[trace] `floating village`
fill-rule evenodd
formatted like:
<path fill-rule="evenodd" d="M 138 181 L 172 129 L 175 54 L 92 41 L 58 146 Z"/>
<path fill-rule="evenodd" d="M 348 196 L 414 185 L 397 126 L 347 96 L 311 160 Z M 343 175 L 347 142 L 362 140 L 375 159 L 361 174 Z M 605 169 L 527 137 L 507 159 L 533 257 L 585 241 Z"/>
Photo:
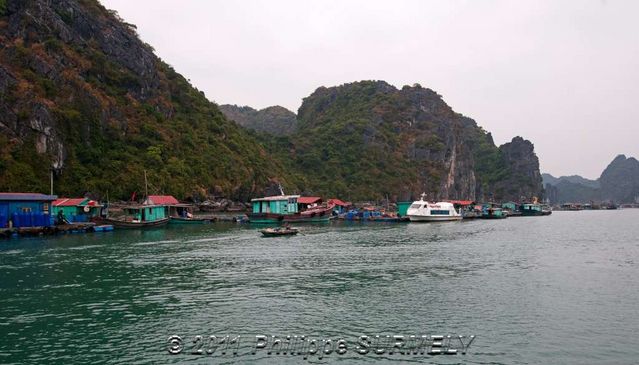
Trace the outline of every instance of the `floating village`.
<path fill-rule="evenodd" d="M 168 224 L 208 224 L 221 221 L 252 224 L 261 226 L 260 232 L 265 236 L 295 235 L 299 230 L 290 226 L 298 223 L 325 223 L 333 221 L 385 223 L 456 221 L 474 219 L 503 219 L 511 217 L 533 217 L 550 215 L 555 210 L 618 209 L 617 205 L 574 204 L 570 203 L 552 207 L 533 198 L 528 202 L 479 203 L 469 200 L 428 201 L 425 192 L 418 201 L 404 201 L 382 204 L 347 202 L 337 198 L 324 199 L 318 196 L 286 195 L 280 188 L 281 195 L 254 198 L 248 203 L 184 203 L 169 195 L 148 195 L 141 201 L 106 203 L 86 198 L 68 198 L 38 193 L 0 193 L 0 237 L 8 238 L 13 237 L 70 233 L 107 232 L 117 229 L 162 227 Z"/>

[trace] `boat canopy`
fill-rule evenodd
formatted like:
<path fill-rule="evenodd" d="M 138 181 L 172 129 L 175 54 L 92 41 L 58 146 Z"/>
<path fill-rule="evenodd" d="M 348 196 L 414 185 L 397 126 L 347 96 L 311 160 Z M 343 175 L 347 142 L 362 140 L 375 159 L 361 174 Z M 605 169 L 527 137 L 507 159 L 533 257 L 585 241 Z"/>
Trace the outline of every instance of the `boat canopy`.
<path fill-rule="evenodd" d="M 251 202 L 273 201 L 287 201 L 290 199 L 299 199 L 301 195 L 281 195 L 279 196 L 272 196 L 260 198 L 257 198 L 251 199 Z"/>

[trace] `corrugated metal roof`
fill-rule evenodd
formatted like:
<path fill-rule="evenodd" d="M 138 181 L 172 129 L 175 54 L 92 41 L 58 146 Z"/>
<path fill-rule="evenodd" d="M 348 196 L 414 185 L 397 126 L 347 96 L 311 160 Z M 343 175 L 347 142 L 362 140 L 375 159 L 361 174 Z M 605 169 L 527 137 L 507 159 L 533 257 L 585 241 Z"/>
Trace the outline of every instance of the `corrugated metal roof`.
<path fill-rule="evenodd" d="M 251 199 L 252 202 L 261 201 L 276 201 L 287 200 L 290 198 L 294 198 L 299 199 L 301 195 L 281 195 L 279 196 L 272 196 L 268 197 L 258 198 Z"/>
<path fill-rule="evenodd" d="M 177 199 L 170 195 L 149 195 L 145 203 L 151 205 L 172 205 L 179 204 L 179 201 Z"/>
<path fill-rule="evenodd" d="M 297 199 L 298 203 L 305 204 L 311 204 L 323 201 L 321 197 L 300 197 Z"/>
<path fill-rule="evenodd" d="M 23 201 L 53 201 L 57 199 L 57 196 L 53 195 L 48 195 L 37 193 L 9 193 L 5 192 L 0 194 L 0 200 Z"/>
<path fill-rule="evenodd" d="M 59 198 L 53 202 L 53 206 L 57 207 L 80 206 L 90 206 L 95 207 L 100 205 L 97 201 L 91 200 L 87 198 Z"/>
<path fill-rule="evenodd" d="M 79 205 L 87 199 L 85 198 L 60 198 L 56 200 L 52 203 L 52 205 L 57 207 L 66 206 L 77 206 Z"/>
<path fill-rule="evenodd" d="M 331 205 L 331 204 L 333 205 L 346 207 L 350 205 L 350 203 L 347 203 L 339 199 L 334 198 L 328 200 L 328 204 Z"/>

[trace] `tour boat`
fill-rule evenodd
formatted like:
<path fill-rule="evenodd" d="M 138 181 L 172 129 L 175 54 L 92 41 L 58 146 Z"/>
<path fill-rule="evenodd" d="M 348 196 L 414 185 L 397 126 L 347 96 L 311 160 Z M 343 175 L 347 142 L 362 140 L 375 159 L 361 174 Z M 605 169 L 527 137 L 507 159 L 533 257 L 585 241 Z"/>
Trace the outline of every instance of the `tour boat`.
<path fill-rule="evenodd" d="M 406 213 L 411 222 L 421 222 L 444 221 L 449 221 L 460 220 L 463 218 L 461 213 L 455 210 L 454 205 L 448 202 L 443 202 L 431 203 L 425 200 L 426 193 L 422 193 L 420 201 L 415 201 L 411 204 Z"/>

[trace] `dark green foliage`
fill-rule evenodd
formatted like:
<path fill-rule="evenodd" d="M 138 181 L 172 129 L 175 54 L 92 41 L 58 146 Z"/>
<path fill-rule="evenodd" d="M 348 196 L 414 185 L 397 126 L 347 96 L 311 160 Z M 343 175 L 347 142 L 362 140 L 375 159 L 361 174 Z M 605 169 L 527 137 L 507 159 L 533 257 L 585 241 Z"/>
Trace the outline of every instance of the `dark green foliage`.
<path fill-rule="evenodd" d="M 257 194 L 275 178 L 290 188 L 285 171 L 250 134 L 225 118 L 218 108 L 169 66 L 153 57 L 155 63 L 142 74 L 134 71 L 111 53 L 106 53 L 95 37 L 83 44 L 65 43 L 47 28 L 33 25 L 43 33 L 31 35 L 29 42 L 11 41 L 6 49 L 0 50 L 0 65 L 11 72 L 16 79 L 3 96 L 2 103 L 10 108 L 18 121 L 17 138 L 11 140 L 4 134 L 0 146 L 0 190 L 48 192 L 50 167 L 59 159 L 57 145 L 62 144 L 64 156 L 62 167 L 55 170 L 55 192 L 60 195 L 75 196 L 89 192 L 104 198 L 108 192 L 111 199 L 127 198 L 136 190 L 139 196 L 144 190 L 144 171 L 148 174 L 150 192 L 172 194 L 181 199 L 204 195 L 214 190 L 221 191 L 228 197 L 245 200 Z M 113 26 L 126 28 L 125 33 L 130 34 L 131 27 L 122 24 L 95 1 L 80 0 L 83 9 L 95 17 L 94 22 L 112 22 Z M 56 3 L 46 3 L 67 24 L 73 23 L 71 14 Z M 130 52 L 144 53 L 148 47 L 136 39 L 127 42 Z M 48 136 L 31 128 L 31 123 L 37 119 L 49 132 Z M 36 141 L 45 148 L 45 153 L 36 153 Z M 7 30 L 0 30 L 0 36 L 12 39 Z M 32 18 L 20 17 L 18 21 L 25 22 Z"/>

